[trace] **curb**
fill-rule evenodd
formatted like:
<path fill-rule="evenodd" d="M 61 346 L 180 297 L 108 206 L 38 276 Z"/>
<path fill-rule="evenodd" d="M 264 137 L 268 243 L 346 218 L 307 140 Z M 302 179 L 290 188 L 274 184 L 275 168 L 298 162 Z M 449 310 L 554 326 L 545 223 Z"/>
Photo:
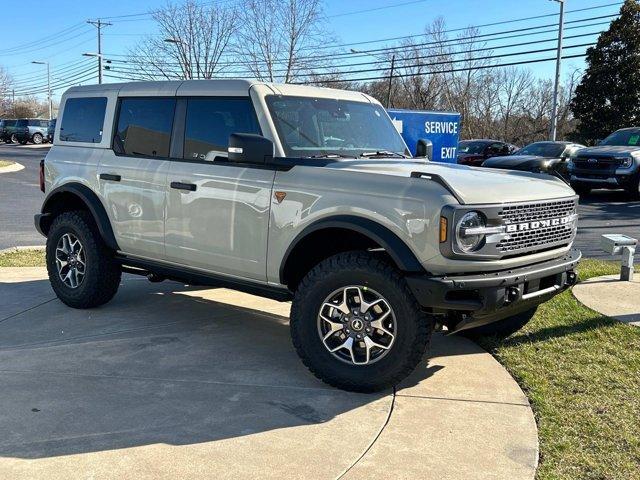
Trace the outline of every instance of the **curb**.
<path fill-rule="evenodd" d="M 46 247 L 43 245 L 39 245 L 35 246 L 19 246 L 2 249 L 0 249 L 0 255 L 17 252 L 20 251 L 24 251 L 33 250 L 44 251 Z"/>
<path fill-rule="evenodd" d="M 4 167 L 0 167 L 0 174 L 4 173 L 8 173 L 15 172 L 22 170 L 25 168 L 22 164 L 15 162 L 12 164 Z"/>

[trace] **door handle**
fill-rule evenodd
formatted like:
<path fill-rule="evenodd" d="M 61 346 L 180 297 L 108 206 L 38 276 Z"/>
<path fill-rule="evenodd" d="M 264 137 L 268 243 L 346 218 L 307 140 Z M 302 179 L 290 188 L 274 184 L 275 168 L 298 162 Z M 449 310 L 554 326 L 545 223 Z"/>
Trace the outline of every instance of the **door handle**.
<path fill-rule="evenodd" d="M 116 174 L 113 174 L 103 173 L 99 175 L 99 178 L 103 180 L 119 182 L 121 181 L 121 176 Z"/>
<path fill-rule="evenodd" d="M 196 191 L 197 187 L 197 185 L 189 183 L 177 182 L 171 182 L 170 184 L 171 188 L 181 190 L 192 191 Z"/>

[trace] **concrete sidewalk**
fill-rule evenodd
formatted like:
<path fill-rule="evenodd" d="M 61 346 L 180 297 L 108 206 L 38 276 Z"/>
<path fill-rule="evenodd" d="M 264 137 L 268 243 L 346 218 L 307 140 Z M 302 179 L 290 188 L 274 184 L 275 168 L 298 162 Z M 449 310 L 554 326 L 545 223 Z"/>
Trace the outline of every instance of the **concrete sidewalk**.
<path fill-rule="evenodd" d="M 601 314 L 635 326 L 640 327 L 640 273 L 635 273 L 633 281 L 619 281 L 619 274 L 591 278 L 574 286 L 573 293 L 577 300 L 589 308 Z"/>
<path fill-rule="evenodd" d="M 304 369 L 290 343 L 288 329 L 288 305 L 225 290 L 199 289 L 168 282 L 154 285 L 141 278 L 126 277 L 116 298 L 106 306 L 92 310 L 72 310 L 56 300 L 41 268 L 0 269 L 0 478 L 22 479 L 129 478 L 291 478 L 510 479 L 533 479 L 537 460 L 537 431 L 526 397 L 506 371 L 489 355 L 467 339 L 435 335 L 431 357 L 396 391 L 370 395 L 348 393 L 323 385 Z"/>

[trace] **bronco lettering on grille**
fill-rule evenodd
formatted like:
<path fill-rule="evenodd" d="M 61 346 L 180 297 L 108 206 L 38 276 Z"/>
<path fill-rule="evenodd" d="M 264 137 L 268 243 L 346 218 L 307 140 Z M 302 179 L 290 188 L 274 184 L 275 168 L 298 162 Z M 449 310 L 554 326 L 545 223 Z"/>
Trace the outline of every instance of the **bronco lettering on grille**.
<path fill-rule="evenodd" d="M 573 216 L 564 216 L 566 217 L 558 218 L 548 219 L 536 221 L 520 223 L 511 224 L 507 225 L 506 232 L 511 233 L 521 231 L 534 230 L 547 227 L 559 226 L 566 225 L 572 222 L 574 218 Z"/>

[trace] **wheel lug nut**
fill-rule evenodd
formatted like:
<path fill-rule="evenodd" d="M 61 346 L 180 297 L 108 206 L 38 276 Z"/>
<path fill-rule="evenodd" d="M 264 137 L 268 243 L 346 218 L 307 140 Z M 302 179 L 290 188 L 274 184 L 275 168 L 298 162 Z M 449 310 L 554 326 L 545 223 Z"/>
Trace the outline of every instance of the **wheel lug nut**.
<path fill-rule="evenodd" d="M 370 333 L 371 331 L 370 327 L 369 329 L 368 327 L 366 330 L 367 333 Z"/>
<path fill-rule="evenodd" d="M 362 337 L 359 333 L 357 336 L 358 339 L 362 338 Z"/>

